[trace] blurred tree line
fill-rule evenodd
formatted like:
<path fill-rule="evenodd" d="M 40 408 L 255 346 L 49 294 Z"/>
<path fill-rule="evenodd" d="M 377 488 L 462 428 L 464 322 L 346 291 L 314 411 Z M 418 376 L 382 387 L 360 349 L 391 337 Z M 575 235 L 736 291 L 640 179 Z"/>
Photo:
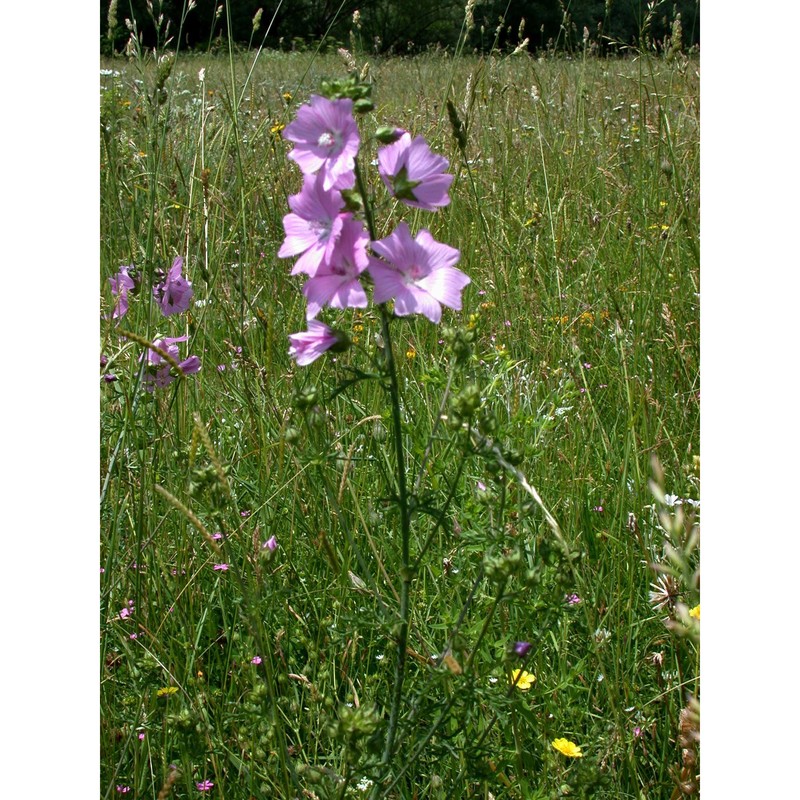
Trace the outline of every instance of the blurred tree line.
<path fill-rule="evenodd" d="M 586 33 L 594 51 L 605 54 L 623 52 L 628 46 L 686 49 L 699 44 L 700 30 L 699 0 L 474 0 L 353 0 L 228 0 L 228 10 L 224 0 L 195 0 L 188 12 L 189 0 L 100 0 L 101 54 L 122 51 L 129 36 L 125 20 L 135 20 L 146 47 L 156 45 L 158 18 L 163 15 L 162 26 L 169 20 L 169 34 L 175 38 L 170 46 L 202 51 L 227 48 L 228 36 L 238 47 L 259 46 L 289 50 L 314 45 L 324 36 L 332 46 L 350 46 L 352 37 L 361 51 L 379 54 L 410 54 L 437 46 L 454 49 L 465 26 L 465 8 L 472 6 L 471 15 L 474 22 L 467 35 L 465 52 L 487 52 L 494 48 L 505 50 L 522 45 L 532 53 L 546 50 L 571 52 L 582 49 Z"/>

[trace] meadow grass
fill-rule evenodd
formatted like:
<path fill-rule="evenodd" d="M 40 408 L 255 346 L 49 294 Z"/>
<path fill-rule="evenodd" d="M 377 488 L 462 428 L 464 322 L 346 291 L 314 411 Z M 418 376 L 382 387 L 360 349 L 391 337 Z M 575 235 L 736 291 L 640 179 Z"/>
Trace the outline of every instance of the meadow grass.
<path fill-rule="evenodd" d="M 380 764 L 394 677 L 401 568 L 391 452 L 392 423 L 380 381 L 361 381 L 337 392 L 381 336 L 375 307 L 338 316 L 357 347 L 300 368 L 289 359 L 287 335 L 305 327 L 301 282 L 278 257 L 288 196 L 300 190 L 300 176 L 279 133 L 322 80 L 347 73 L 336 55 L 264 52 L 212 57 L 180 54 L 168 69 L 147 58 L 105 61 L 101 97 L 101 258 L 103 315 L 114 307 L 107 280 L 130 263 L 146 278 L 122 321 L 101 321 L 103 373 L 101 408 L 101 761 L 103 797 L 198 797 L 203 780 L 217 797 L 668 798 L 697 790 L 692 698 L 699 695 L 698 623 L 685 612 L 698 604 L 697 506 L 674 500 L 699 498 L 699 75 L 696 61 L 646 57 L 618 60 L 428 55 L 409 59 L 368 59 L 376 109 L 361 120 L 365 131 L 389 123 L 423 136 L 452 163 L 451 205 L 433 215 L 407 210 L 405 219 L 462 251 L 459 267 L 471 277 L 460 313 L 445 310 L 444 324 L 474 338 L 472 356 L 457 365 L 440 327 L 413 316 L 392 326 L 402 392 L 403 440 L 417 505 L 411 545 L 417 564 L 411 599 L 407 670 L 397 730 L 397 755 Z M 150 394 L 138 382 L 141 341 L 187 334 L 180 356 L 199 354 L 203 371 Z M 164 319 L 146 288 L 155 270 L 165 269 L 181 254 L 196 294 L 189 313 Z M 498 446 L 494 454 L 445 420 L 457 416 L 442 394 L 457 395 L 478 388 L 483 429 Z M 449 97 L 466 127 L 466 147 L 458 148 L 446 110 Z M 579 744 L 584 756 L 570 759 L 550 745 L 560 737 Z M 536 675 L 531 688 L 509 685 L 514 668 Z M 525 486 L 533 486 L 557 522 L 557 535 Z M 511 651 L 517 640 L 534 645 L 523 660 Z M 391 230 L 384 213 L 378 235 Z M 262 548 L 274 534 L 277 550 Z"/>

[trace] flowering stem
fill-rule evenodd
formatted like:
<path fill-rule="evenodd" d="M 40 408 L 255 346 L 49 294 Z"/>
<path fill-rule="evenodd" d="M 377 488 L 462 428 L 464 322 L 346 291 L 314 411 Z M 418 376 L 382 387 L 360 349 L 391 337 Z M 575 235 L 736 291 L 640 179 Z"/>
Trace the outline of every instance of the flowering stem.
<path fill-rule="evenodd" d="M 401 538 L 401 553 L 400 620 L 397 630 L 397 656 L 394 685 L 385 745 L 381 763 L 385 766 L 390 763 L 393 753 L 398 724 L 405 670 L 409 622 L 410 592 L 413 572 L 410 557 L 410 512 L 400 406 L 400 392 L 391 338 L 389 312 L 385 303 L 379 305 L 381 317 L 385 369 L 389 379 L 389 393 L 391 401 L 393 435 L 397 469 L 397 497 L 400 514 Z M 354 169 L 357 187 L 363 201 L 365 216 L 371 241 L 375 242 L 377 238 L 372 207 L 357 159 L 355 159 Z"/>
<path fill-rule="evenodd" d="M 388 766 L 393 753 L 399 715 L 405 669 L 409 622 L 410 588 L 413 574 L 410 561 L 410 512 L 406 476 L 405 456 L 402 435 L 399 386 L 390 333 L 390 318 L 386 305 L 382 304 L 380 308 L 384 346 L 385 364 L 389 379 L 389 392 L 391 400 L 394 442 L 397 467 L 397 496 L 400 513 L 401 537 L 401 554 L 400 619 L 397 635 L 397 656 L 394 687 L 382 764 Z"/>

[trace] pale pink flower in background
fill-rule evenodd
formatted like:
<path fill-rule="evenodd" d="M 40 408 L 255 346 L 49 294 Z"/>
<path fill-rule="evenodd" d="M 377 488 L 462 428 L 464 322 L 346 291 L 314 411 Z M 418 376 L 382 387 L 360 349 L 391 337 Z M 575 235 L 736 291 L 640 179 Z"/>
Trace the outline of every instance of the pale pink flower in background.
<path fill-rule="evenodd" d="M 164 388 L 175 380 L 171 365 L 156 350 L 148 349 L 146 359 L 149 369 L 143 377 L 143 387 L 151 393 L 156 388 Z M 180 358 L 177 343 L 188 340 L 188 336 L 179 337 L 166 337 L 153 341 L 154 346 L 165 352 L 176 361 Z M 177 364 L 184 376 L 198 372 L 202 366 L 198 356 L 192 355 Z M 145 360 L 145 354 L 141 357 Z"/>
<path fill-rule="evenodd" d="M 290 274 L 305 273 L 313 277 L 321 263 L 328 261 L 341 233 L 344 221 L 351 218 L 351 214 L 342 214 L 343 203 L 341 193 L 335 189 L 324 190 L 321 176 L 306 175 L 304 179 L 303 188 L 300 193 L 289 197 L 289 205 L 292 211 L 283 218 L 283 224 L 286 236 L 278 254 L 281 259 L 300 255 Z"/>
<path fill-rule="evenodd" d="M 340 309 L 351 308 L 365 308 L 368 304 L 367 296 L 359 280 L 359 276 L 367 267 L 369 260 L 366 250 L 369 237 L 361 222 L 356 219 L 344 219 L 339 240 L 328 260 L 324 260 L 314 274 L 303 287 L 303 293 L 308 300 L 307 319 L 313 319 L 325 305 Z"/>
<path fill-rule="evenodd" d="M 193 293 L 192 284 L 182 276 L 183 260 L 182 256 L 177 255 L 163 282 L 153 287 L 153 294 L 160 306 L 163 314 L 167 316 L 188 310 Z"/>
<path fill-rule="evenodd" d="M 277 549 L 277 539 L 275 535 L 273 535 L 266 541 L 262 544 L 262 549 L 266 549 L 273 553 Z"/>
<path fill-rule="evenodd" d="M 116 298 L 116 302 L 110 318 L 121 318 L 128 312 L 128 291 L 135 289 L 135 281 L 128 275 L 128 270 L 132 268 L 132 265 L 120 267 L 119 271 L 116 276 L 109 278 L 112 296 Z"/>
<path fill-rule="evenodd" d="M 360 142 L 358 127 L 352 115 L 353 103 L 349 98 L 332 100 L 316 95 L 311 95 L 309 104 L 299 107 L 296 119 L 283 130 L 283 137 L 296 144 L 287 157 L 296 162 L 305 175 L 320 173 L 325 191 L 336 186 L 340 188 L 348 188 L 353 185 L 355 160 Z"/>
<path fill-rule="evenodd" d="M 470 278 L 453 266 L 460 258 L 460 251 L 445 244 L 435 241 L 429 231 L 423 228 L 413 240 L 406 222 L 401 222 L 389 236 L 372 243 L 372 249 L 386 261 L 370 258 L 369 270 L 374 282 L 374 301 L 379 304 L 394 299 L 394 312 L 399 316 L 420 313 L 436 324 L 441 320 L 441 305 L 460 311 L 462 289 L 470 282 Z"/>
<path fill-rule="evenodd" d="M 404 132 L 395 143 L 382 148 L 378 152 L 379 172 L 386 186 L 395 197 L 410 206 L 432 211 L 449 204 L 448 190 L 454 178 L 452 174 L 445 173 L 450 163 L 444 156 L 433 154 L 423 136 L 418 136 L 412 140 L 409 133 Z"/>
<path fill-rule="evenodd" d="M 308 331 L 290 335 L 290 346 L 289 355 L 294 358 L 299 366 L 304 366 L 311 363 L 329 349 L 340 343 L 341 337 L 326 325 L 316 320 L 308 320 Z"/>

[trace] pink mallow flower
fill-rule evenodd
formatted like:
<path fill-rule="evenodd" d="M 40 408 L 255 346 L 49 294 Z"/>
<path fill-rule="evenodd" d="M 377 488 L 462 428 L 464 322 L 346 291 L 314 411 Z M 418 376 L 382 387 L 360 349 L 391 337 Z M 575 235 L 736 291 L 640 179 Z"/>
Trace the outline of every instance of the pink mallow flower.
<path fill-rule="evenodd" d="M 176 377 L 172 371 L 172 366 L 158 353 L 148 348 L 146 358 L 148 367 L 143 379 L 143 386 L 148 392 L 153 392 L 155 388 L 163 388 L 170 384 Z M 156 347 L 170 355 L 176 362 L 179 358 L 179 353 L 177 342 L 187 341 L 188 336 L 174 338 L 166 337 L 152 342 Z M 193 355 L 178 364 L 183 375 L 193 374 L 200 370 L 201 364 L 199 357 Z"/>
<path fill-rule="evenodd" d="M 366 250 L 369 237 L 361 221 L 346 218 L 343 223 L 339 242 L 330 254 L 329 260 L 324 260 L 314 274 L 303 287 L 303 293 L 308 300 L 307 319 L 314 319 L 325 304 L 336 309 L 354 308 L 365 308 L 368 304 L 367 296 L 359 280 L 359 275 L 368 267 L 369 259 Z"/>
<path fill-rule="evenodd" d="M 109 278 L 112 296 L 116 298 L 116 302 L 110 318 L 114 319 L 123 317 L 128 312 L 128 292 L 135 288 L 135 281 L 128 275 L 128 270 L 132 268 L 132 264 L 127 266 L 122 266 L 116 276 Z"/>
<path fill-rule="evenodd" d="M 445 172 L 450 163 L 444 156 L 433 154 L 423 136 L 418 136 L 412 140 L 409 133 L 404 132 L 397 142 L 378 150 L 379 172 L 385 184 L 393 196 L 410 206 L 432 211 L 449 204 L 448 191 L 454 176 Z"/>
<path fill-rule="evenodd" d="M 345 221 L 353 215 L 340 213 L 344 205 L 340 192 L 335 189 L 325 190 L 321 176 L 306 175 L 304 179 L 303 188 L 300 193 L 290 196 L 288 201 L 292 212 L 284 217 L 283 222 L 286 237 L 278 253 L 279 258 L 300 256 L 290 274 L 306 273 L 311 276 L 315 275 L 320 265 L 328 261 L 339 239 Z"/>
<path fill-rule="evenodd" d="M 309 365 L 326 351 L 342 342 L 342 337 L 323 323 L 313 319 L 308 321 L 308 331 L 290 335 L 290 346 L 289 355 L 294 358 L 299 366 Z"/>
<path fill-rule="evenodd" d="M 296 144 L 287 157 L 296 162 L 304 175 L 321 174 L 324 189 L 328 190 L 334 187 L 345 188 L 352 186 L 355 179 L 353 172 L 360 141 L 358 127 L 352 115 L 353 101 L 347 98 L 332 100 L 316 95 L 311 95 L 309 104 L 299 107 L 296 119 L 283 130 L 283 137 Z"/>
<path fill-rule="evenodd" d="M 394 312 L 399 316 L 420 313 L 436 324 L 440 321 L 442 304 L 458 311 L 461 307 L 461 292 L 471 279 L 453 265 L 460 259 L 460 251 L 445 244 L 435 241 L 429 231 L 423 228 L 413 240 L 406 222 L 402 222 L 388 237 L 372 243 L 372 249 L 386 261 L 370 258 L 369 270 L 374 282 L 373 300 L 379 304 L 394 298 Z"/>
<path fill-rule="evenodd" d="M 160 306 L 163 314 L 167 316 L 188 310 L 193 293 L 192 284 L 182 276 L 183 258 L 177 255 L 163 282 L 153 287 L 153 294 Z"/>

